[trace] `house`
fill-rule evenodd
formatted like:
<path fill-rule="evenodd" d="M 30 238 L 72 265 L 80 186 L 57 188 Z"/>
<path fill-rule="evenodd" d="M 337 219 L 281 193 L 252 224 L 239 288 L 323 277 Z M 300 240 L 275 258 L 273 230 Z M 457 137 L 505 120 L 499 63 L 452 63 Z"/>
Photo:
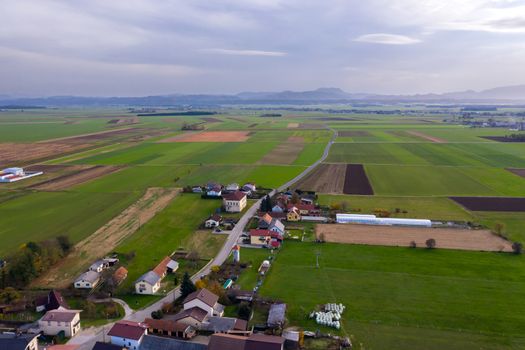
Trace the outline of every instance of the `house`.
<path fill-rule="evenodd" d="M 0 349 L 13 350 L 38 350 L 38 343 L 37 339 L 40 334 L 26 334 L 4 333 L 0 333 Z"/>
<path fill-rule="evenodd" d="M 148 334 L 161 335 L 179 338 L 184 339 L 189 339 L 193 338 L 196 334 L 196 330 L 192 326 L 182 323 L 177 322 L 172 320 L 159 320 L 148 318 L 146 318 L 144 322 L 148 329 Z"/>
<path fill-rule="evenodd" d="M 213 228 L 218 227 L 221 223 L 223 219 L 221 218 L 223 217 L 217 214 L 213 214 L 209 219 L 205 221 L 205 227 L 208 228 Z"/>
<path fill-rule="evenodd" d="M 36 308 L 36 312 L 48 311 L 57 309 L 61 307 L 67 309 L 69 307 L 66 301 L 60 293 L 54 290 L 52 290 L 45 296 L 36 299 L 35 304 Z"/>
<path fill-rule="evenodd" d="M 267 323 L 268 327 L 282 327 L 284 324 L 286 319 L 285 318 L 286 309 L 287 305 L 283 303 L 281 303 L 271 304 L 268 316 Z"/>
<path fill-rule="evenodd" d="M 111 344 L 124 347 L 131 350 L 138 350 L 143 339 L 147 332 L 147 327 L 137 322 L 125 321 L 119 321 L 114 324 L 110 331 L 108 332 L 108 336 L 110 336 Z"/>
<path fill-rule="evenodd" d="M 252 183 L 246 183 L 243 187 L 242 186 L 243 190 L 248 190 L 252 192 L 256 192 L 257 188 L 256 190 L 256 185 Z"/>
<path fill-rule="evenodd" d="M 251 229 L 249 235 L 250 233 L 250 244 L 257 246 L 274 247 L 278 248 L 283 240 L 283 236 L 277 232 L 272 231 L 265 229 Z"/>
<path fill-rule="evenodd" d="M 240 188 L 238 184 L 237 183 L 234 183 L 227 185 L 225 189 L 227 190 L 225 191 L 232 191 L 230 192 L 237 191 L 240 189 Z"/>
<path fill-rule="evenodd" d="M 276 232 L 281 233 L 279 234 L 284 235 L 285 231 L 285 227 L 279 219 L 272 217 L 269 213 L 265 213 L 259 220 L 258 227 L 261 229 L 267 229 Z"/>
<path fill-rule="evenodd" d="M 301 215 L 308 216 L 313 216 L 318 215 L 320 214 L 320 210 L 315 207 L 315 205 L 311 204 L 305 204 L 303 203 L 291 204 L 292 203 L 288 204 L 288 209 L 289 211 L 295 208 L 298 210 Z"/>
<path fill-rule="evenodd" d="M 272 212 L 275 213 L 281 213 L 285 212 L 286 208 L 286 207 L 283 203 L 279 202 L 272 207 Z"/>
<path fill-rule="evenodd" d="M 135 281 L 135 292 L 138 294 L 152 295 L 156 293 L 160 288 L 160 283 L 162 279 L 158 274 L 152 271 L 148 271 L 148 272 L 144 274 Z"/>
<path fill-rule="evenodd" d="M 207 311 L 202 309 L 198 307 L 191 307 L 193 308 L 186 309 L 171 317 L 171 320 L 175 321 L 179 323 L 191 326 L 198 329 L 208 316 Z"/>
<path fill-rule="evenodd" d="M 93 271 L 99 273 L 100 273 L 106 268 L 110 265 L 103 260 L 99 260 L 95 262 L 89 267 L 89 271 Z"/>
<path fill-rule="evenodd" d="M 205 311 L 208 316 L 222 316 L 224 311 L 224 306 L 218 303 L 219 297 L 205 288 L 203 288 L 192 293 L 187 296 L 184 301 L 184 310 L 188 310 L 192 308 L 197 307 Z"/>
<path fill-rule="evenodd" d="M 116 257 L 108 257 L 103 259 L 104 263 L 109 267 L 116 265 L 119 261 L 120 260 Z"/>
<path fill-rule="evenodd" d="M 96 342 L 92 350 L 126 350 L 126 348 L 122 346 L 110 344 L 111 343 Z"/>
<path fill-rule="evenodd" d="M 220 197 L 222 194 L 222 186 L 217 184 L 209 183 L 206 187 L 206 195 L 209 197 Z"/>
<path fill-rule="evenodd" d="M 127 277 L 128 275 L 128 271 L 125 267 L 121 266 L 113 273 L 112 277 L 113 281 L 116 286 L 120 285 Z"/>
<path fill-rule="evenodd" d="M 283 350 L 284 346 L 285 338 L 277 336 L 273 336 L 262 334 L 251 334 L 248 336 L 243 336 L 228 334 L 217 333 L 210 336 L 210 340 L 208 346 L 208 350 L 263 350 Z"/>
<path fill-rule="evenodd" d="M 92 289 L 96 287 L 99 283 L 101 278 L 99 273 L 91 270 L 82 274 L 76 279 L 74 283 L 74 287 L 78 289 Z"/>
<path fill-rule="evenodd" d="M 247 198 L 246 194 L 240 191 L 235 191 L 235 192 L 223 194 L 223 206 L 227 212 L 240 212 L 246 207 L 247 203 Z"/>
<path fill-rule="evenodd" d="M 294 206 L 290 209 L 288 211 L 286 215 L 287 215 L 286 217 L 287 221 L 294 222 L 300 221 L 301 219 L 301 215 L 299 211 L 299 209 Z"/>
<path fill-rule="evenodd" d="M 61 308 L 46 312 L 46 314 L 37 322 L 44 335 L 57 335 L 63 331 L 66 337 L 72 337 L 76 335 L 80 330 L 80 314 L 81 310 L 72 310 Z"/>
<path fill-rule="evenodd" d="M 164 278 L 169 271 L 168 270 L 168 265 L 170 265 L 170 263 L 174 262 L 171 258 L 166 256 L 152 271 L 162 278 Z M 175 262 L 176 265 L 175 270 L 178 268 L 178 263 Z M 173 268 L 175 265 L 171 264 Z"/>

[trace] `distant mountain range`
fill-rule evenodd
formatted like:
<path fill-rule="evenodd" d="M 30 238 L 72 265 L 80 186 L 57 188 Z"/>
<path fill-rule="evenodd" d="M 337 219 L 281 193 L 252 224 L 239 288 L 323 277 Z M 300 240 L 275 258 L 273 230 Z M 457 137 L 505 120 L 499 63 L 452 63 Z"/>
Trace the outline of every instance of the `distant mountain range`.
<path fill-rule="evenodd" d="M 0 106 L 54 106 L 59 107 L 72 106 L 171 106 L 192 105 L 201 107 L 222 105 L 275 104 L 295 104 L 306 105 L 310 104 L 361 103 L 446 103 L 459 104 L 463 103 L 498 104 L 525 104 L 525 85 L 500 87 L 481 91 L 472 90 L 439 94 L 387 95 L 368 93 L 348 93 L 338 88 L 321 88 L 311 91 L 254 92 L 243 92 L 238 94 L 226 95 L 195 94 L 187 95 L 182 94 L 136 97 L 92 97 L 70 96 L 59 96 L 36 98 L 11 98 L 5 95 L 0 95 Z"/>

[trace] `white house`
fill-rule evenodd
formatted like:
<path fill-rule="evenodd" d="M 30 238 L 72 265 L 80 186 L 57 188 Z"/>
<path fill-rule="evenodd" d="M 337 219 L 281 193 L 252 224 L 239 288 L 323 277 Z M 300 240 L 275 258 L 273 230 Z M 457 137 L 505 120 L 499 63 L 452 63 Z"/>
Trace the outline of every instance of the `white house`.
<path fill-rule="evenodd" d="M 80 310 L 71 310 L 60 308 L 59 309 L 48 311 L 38 322 L 40 328 L 45 335 L 56 335 L 63 331 L 66 337 L 72 337 L 76 335 L 80 330 Z"/>
<path fill-rule="evenodd" d="M 203 288 L 188 295 L 184 301 L 184 310 L 188 310 L 192 309 L 196 307 L 202 310 L 206 311 L 208 316 L 222 316 L 224 311 L 224 306 L 218 303 L 219 297 L 205 288 Z"/>
<path fill-rule="evenodd" d="M 220 215 L 216 214 L 213 214 L 209 219 L 205 221 L 205 227 L 207 228 L 211 228 L 218 227 L 222 221 L 222 217 Z"/>
<path fill-rule="evenodd" d="M 236 191 L 240 189 L 239 185 L 237 183 L 233 183 L 226 186 L 226 191 Z"/>
<path fill-rule="evenodd" d="M 147 335 L 147 330 L 146 326 L 136 322 L 126 321 L 120 321 L 115 323 L 111 329 L 108 333 L 111 339 L 111 344 L 124 347 L 131 350 L 138 350 L 143 340 L 145 335 Z"/>
<path fill-rule="evenodd" d="M 246 207 L 247 203 L 247 198 L 246 194 L 240 191 L 235 191 L 237 192 L 227 193 L 223 194 L 223 206 L 227 212 L 240 212 Z"/>
<path fill-rule="evenodd" d="M 243 187 L 243 189 L 246 189 L 252 191 L 250 192 L 255 192 L 256 190 L 256 185 L 252 183 L 246 183 Z"/>
<path fill-rule="evenodd" d="M 92 271 L 91 270 L 82 274 L 76 279 L 74 283 L 74 287 L 78 289 L 92 289 L 97 286 L 100 281 L 100 275 L 98 272 Z"/>
<path fill-rule="evenodd" d="M 150 295 L 155 294 L 160 288 L 161 277 L 153 271 L 149 271 L 142 275 L 135 283 L 135 290 L 137 294 L 141 294 Z"/>

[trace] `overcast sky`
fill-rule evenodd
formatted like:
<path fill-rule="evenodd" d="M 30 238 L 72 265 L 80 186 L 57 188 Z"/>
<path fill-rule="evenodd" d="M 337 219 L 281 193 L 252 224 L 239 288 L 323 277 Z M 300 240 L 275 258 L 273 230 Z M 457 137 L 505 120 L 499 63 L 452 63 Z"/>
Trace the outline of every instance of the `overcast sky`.
<path fill-rule="evenodd" d="M 209 0 L 63 0 L 0 0 L 0 94 L 19 95 L 69 95 L 130 96 L 173 93 L 228 93 L 244 91 L 306 90 L 321 87 L 339 87 L 349 92 L 407 93 L 443 92 L 470 89 L 479 90 L 504 85 L 525 84 L 525 1 L 507 0 Z"/>

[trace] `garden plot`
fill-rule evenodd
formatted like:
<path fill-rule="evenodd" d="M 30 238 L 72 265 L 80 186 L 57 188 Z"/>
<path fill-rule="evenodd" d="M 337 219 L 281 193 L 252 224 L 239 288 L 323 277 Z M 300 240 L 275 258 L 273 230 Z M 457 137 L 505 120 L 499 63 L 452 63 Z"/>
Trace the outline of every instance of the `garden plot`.
<path fill-rule="evenodd" d="M 317 238 L 324 234 L 324 240 L 328 242 L 371 245 L 392 246 L 401 246 L 408 247 L 413 240 L 418 247 L 425 247 L 425 241 L 432 238 L 436 240 L 436 248 L 483 251 L 497 251 L 512 252 L 511 243 L 497 236 L 486 230 L 455 229 L 449 228 L 428 228 L 393 226 L 382 226 L 351 224 L 319 224 L 316 228 Z"/>

